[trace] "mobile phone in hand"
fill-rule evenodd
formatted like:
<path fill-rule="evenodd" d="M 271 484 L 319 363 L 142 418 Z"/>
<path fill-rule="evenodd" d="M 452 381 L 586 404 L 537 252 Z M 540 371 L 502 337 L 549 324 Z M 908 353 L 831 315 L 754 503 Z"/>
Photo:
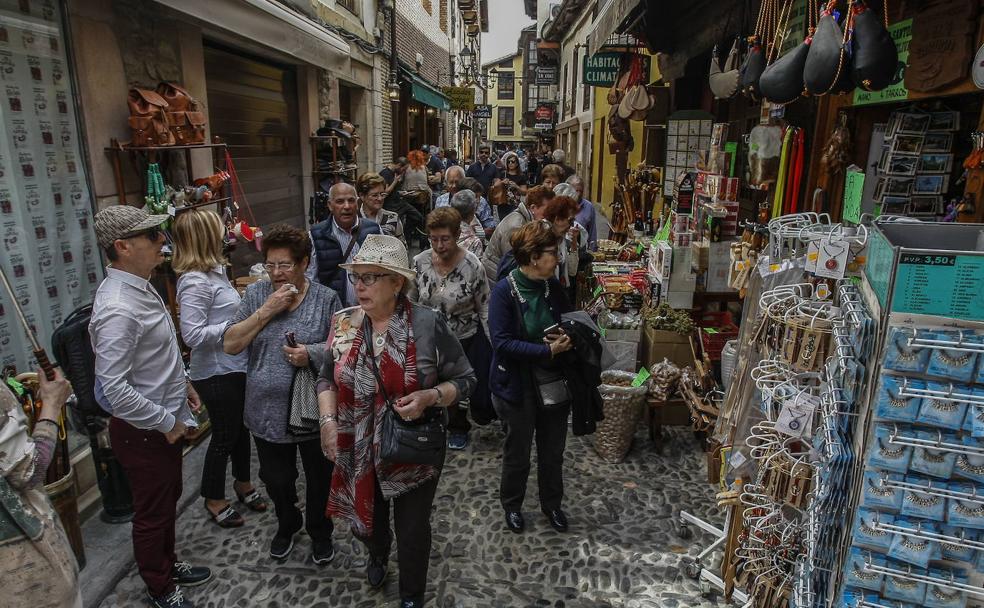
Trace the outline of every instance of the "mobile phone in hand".
<path fill-rule="evenodd" d="M 298 346 L 294 332 L 289 331 L 285 333 L 285 338 L 286 342 L 289 347 L 294 348 Z"/>
<path fill-rule="evenodd" d="M 556 337 L 565 334 L 564 330 L 561 328 L 560 324 L 554 324 L 544 330 L 544 335 Z"/>

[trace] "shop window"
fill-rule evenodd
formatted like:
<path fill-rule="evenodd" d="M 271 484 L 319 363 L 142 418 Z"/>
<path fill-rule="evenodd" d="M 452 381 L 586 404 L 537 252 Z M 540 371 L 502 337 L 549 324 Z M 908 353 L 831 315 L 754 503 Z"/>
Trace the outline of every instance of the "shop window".
<path fill-rule="evenodd" d="M 507 100 L 515 99 L 515 78 L 513 72 L 505 72 L 499 71 L 497 80 L 498 94 L 498 99 Z"/>
<path fill-rule="evenodd" d="M 500 107 L 498 110 L 498 125 L 497 134 L 500 136 L 510 136 L 514 135 L 514 125 L 515 121 L 514 114 L 514 108 L 510 107 Z"/>

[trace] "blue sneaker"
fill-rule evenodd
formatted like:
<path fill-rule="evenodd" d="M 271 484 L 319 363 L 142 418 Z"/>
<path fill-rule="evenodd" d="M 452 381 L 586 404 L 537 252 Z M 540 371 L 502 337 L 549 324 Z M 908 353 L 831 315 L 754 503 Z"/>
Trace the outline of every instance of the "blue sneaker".
<path fill-rule="evenodd" d="M 448 448 L 454 450 L 464 450 L 468 444 L 468 437 L 467 433 L 450 433 L 448 440 Z"/>

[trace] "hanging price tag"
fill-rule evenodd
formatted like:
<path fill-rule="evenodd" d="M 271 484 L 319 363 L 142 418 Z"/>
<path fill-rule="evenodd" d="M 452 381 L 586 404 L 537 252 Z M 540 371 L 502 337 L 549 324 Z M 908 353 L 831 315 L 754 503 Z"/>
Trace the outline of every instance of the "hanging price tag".
<path fill-rule="evenodd" d="M 602 327 L 600 327 L 599 329 L 602 337 L 605 338 L 607 337 L 607 333 L 606 328 Z"/>
<path fill-rule="evenodd" d="M 648 369 L 642 366 L 639 371 L 631 383 L 632 387 L 636 388 L 640 387 L 643 383 L 651 377 L 651 375 Z"/>
<path fill-rule="evenodd" d="M 638 243 L 636 247 L 636 253 L 641 255 L 643 251 L 644 247 L 645 246 L 641 243 Z"/>
<path fill-rule="evenodd" d="M 174 217 L 176 213 L 176 208 L 172 205 L 168 205 L 167 209 L 167 213 L 169 216 Z"/>

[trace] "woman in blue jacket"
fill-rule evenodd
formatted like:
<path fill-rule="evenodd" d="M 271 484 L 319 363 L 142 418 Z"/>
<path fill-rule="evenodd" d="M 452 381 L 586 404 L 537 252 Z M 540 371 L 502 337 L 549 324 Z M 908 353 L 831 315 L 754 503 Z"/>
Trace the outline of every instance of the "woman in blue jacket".
<path fill-rule="evenodd" d="M 571 311 L 571 306 L 554 274 L 558 261 L 558 241 L 548 222 L 533 221 L 518 229 L 510 239 L 518 267 L 497 283 L 492 291 L 489 306 L 489 323 L 493 353 L 490 380 L 493 405 L 506 430 L 500 485 L 500 495 L 507 526 L 512 532 L 521 533 L 525 526 L 522 509 L 530 466 L 531 445 L 535 434 L 538 458 L 538 484 L 541 509 L 554 529 L 563 533 L 569 526 L 563 509 L 563 461 L 570 404 L 544 405 L 538 387 L 547 378 L 557 378 L 560 374 L 554 357 L 573 348 L 570 337 L 552 327 L 560 322 L 562 313 Z"/>

